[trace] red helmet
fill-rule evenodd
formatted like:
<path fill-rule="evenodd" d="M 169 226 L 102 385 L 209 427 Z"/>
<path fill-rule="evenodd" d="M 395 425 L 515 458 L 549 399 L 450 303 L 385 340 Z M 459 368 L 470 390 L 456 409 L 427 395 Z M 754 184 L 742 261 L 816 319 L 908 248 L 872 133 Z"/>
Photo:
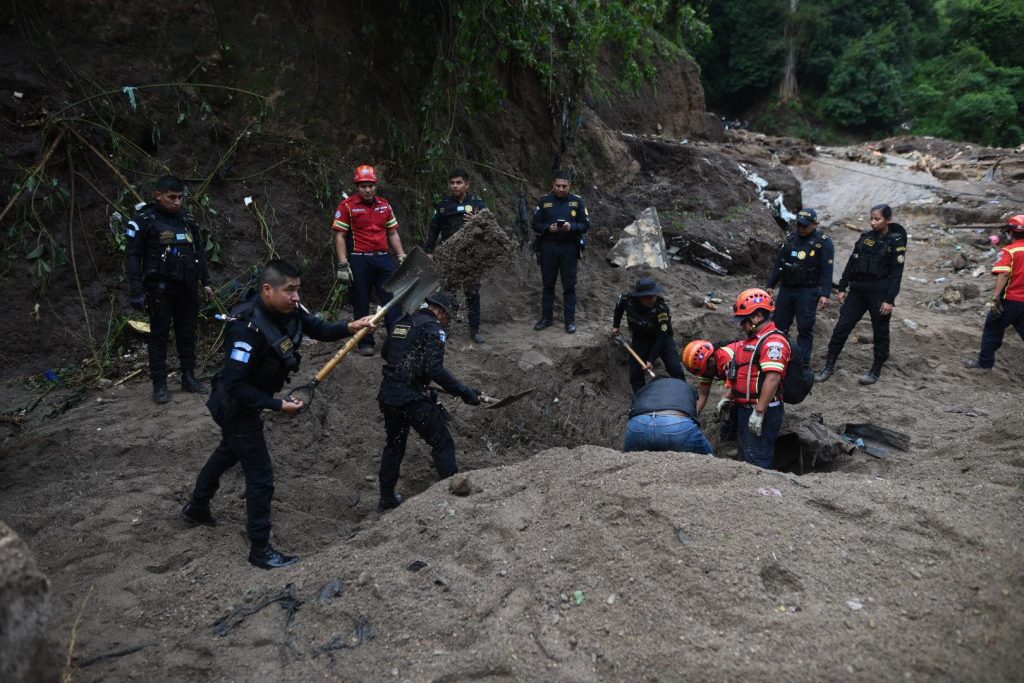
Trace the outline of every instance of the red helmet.
<path fill-rule="evenodd" d="M 735 321 L 741 321 L 753 314 L 756 310 L 761 310 L 769 313 L 775 310 L 773 299 L 765 290 L 758 288 L 750 288 L 740 293 L 733 307 L 734 317 Z"/>
<path fill-rule="evenodd" d="M 707 340 L 694 340 L 687 344 L 682 353 L 681 359 L 684 366 L 692 373 L 698 376 L 703 376 L 708 370 L 709 363 L 714 356 L 715 348 L 713 344 Z"/>
<path fill-rule="evenodd" d="M 1005 229 L 1016 233 L 1024 233 L 1024 214 L 1018 214 L 1008 219 Z"/>
<path fill-rule="evenodd" d="M 357 184 L 369 182 L 376 183 L 379 181 L 375 170 L 373 166 L 363 164 L 356 168 L 353 182 Z"/>

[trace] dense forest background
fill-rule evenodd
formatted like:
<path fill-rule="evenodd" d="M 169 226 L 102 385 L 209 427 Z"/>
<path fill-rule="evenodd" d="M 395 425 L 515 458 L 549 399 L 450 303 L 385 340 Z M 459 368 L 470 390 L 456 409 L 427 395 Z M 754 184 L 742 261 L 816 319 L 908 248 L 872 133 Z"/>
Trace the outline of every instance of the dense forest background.
<path fill-rule="evenodd" d="M 878 0 L 867 2 L 844 0 L 726 0 L 699 4 L 695 14 L 709 27 L 709 39 L 692 46 L 700 64 L 709 109 L 747 121 L 752 128 L 822 140 L 848 135 L 871 138 L 902 131 L 1002 146 L 1016 146 L 1024 142 L 1024 52 L 1019 41 L 1024 32 L 1024 3 L 1020 0 Z"/>

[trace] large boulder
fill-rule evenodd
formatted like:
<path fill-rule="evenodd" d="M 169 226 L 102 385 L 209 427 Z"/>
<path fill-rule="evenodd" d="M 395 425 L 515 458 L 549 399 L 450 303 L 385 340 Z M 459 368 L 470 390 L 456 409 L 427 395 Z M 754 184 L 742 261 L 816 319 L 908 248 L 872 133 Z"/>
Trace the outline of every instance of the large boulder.
<path fill-rule="evenodd" d="M 47 577 L 39 571 L 27 546 L 13 530 L 0 520 L 0 681 L 15 683 L 50 680 L 54 658 L 50 656 L 46 634 L 50 610 L 50 583 Z"/>

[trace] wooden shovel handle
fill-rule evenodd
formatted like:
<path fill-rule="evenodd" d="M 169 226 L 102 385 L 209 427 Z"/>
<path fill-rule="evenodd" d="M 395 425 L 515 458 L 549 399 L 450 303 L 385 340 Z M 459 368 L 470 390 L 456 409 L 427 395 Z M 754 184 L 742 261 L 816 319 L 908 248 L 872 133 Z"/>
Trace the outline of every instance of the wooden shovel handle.
<path fill-rule="evenodd" d="M 652 378 L 656 377 L 654 372 L 646 367 L 647 364 L 641 358 L 623 338 L 619 337 L 618 341 L 629 353 L 645 370 Z"/>
<path fill-rule="evenodd" d="M 354 350 L 360 341 L 370 333 L 370 328 L 366 327 L 358 331 L 321 369 L 316 375 L 314 381 L 318 383 L 322 382 L 349 353 Z M 390 303 L 381 308 L 376 312 L 371 320 L 372 324 L 377 324 L 383 319 L 387 312 L 390 305 Z"/>

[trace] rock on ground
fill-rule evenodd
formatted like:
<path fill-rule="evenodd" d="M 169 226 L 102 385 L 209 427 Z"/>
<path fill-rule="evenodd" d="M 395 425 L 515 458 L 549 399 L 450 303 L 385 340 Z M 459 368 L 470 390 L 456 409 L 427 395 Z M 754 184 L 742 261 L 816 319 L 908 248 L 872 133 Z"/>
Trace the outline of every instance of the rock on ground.
<path fill-rule="evenodd" d="M 50 581 L 38 569 L 29 548 L 11 528 L 0 521 L 0 680 L 10 683 L 32 682 L 46 679 L 48 674 L 44 671 L 48 657 L 47 633 L 50 611 Z"/>

